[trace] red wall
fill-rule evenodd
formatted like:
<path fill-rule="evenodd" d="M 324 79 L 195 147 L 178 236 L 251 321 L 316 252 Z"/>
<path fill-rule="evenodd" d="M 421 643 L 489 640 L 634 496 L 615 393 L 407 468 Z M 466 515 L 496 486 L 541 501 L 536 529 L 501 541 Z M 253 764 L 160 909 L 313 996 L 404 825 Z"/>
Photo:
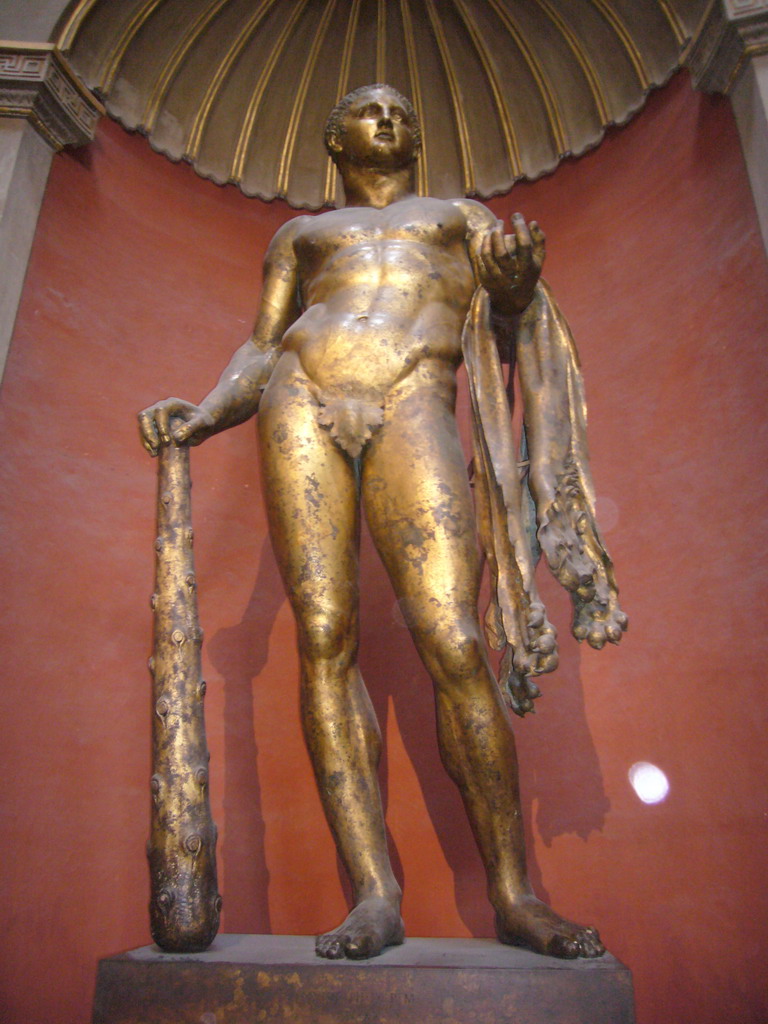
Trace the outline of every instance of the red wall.
<path fill-rule="evenodd" d="M 620 648 L 594 652 L 568 637 L 568 599 L 544 579 L 544 591 L 562 638 L 561 670 L 547 679 L 537 718 L 516 723 L 535 884 L 564 914 L 598 925 L 611 951 L 634 969 L 639 1024 L 764 1024 L 766 1016 L 765 669 L 765 397 L 768 273 L 729 103 L 697 95 L 680 75 L 632 123 L 588 156 L 490 203 L 500 215 L 518 208 L 541 221 L 550 239 L 547 273 L 579 343 L 587 382 L 594 475 L 631 629 Z M 113 124 L 105 123 L 91 148 L 55 159 L 0 400 L 5 454 L 0 478 L 6 537 L 2 627 L 5 636 L 3 833 L 5 850 L 0 1005 L 7 1024 L 61 1024 L 88 1020 L 97 958 L 148 942 L 145 843 L 148 829 L 150 612 L 155 467 L 137 444 L 134 411 L 167 393 L 200 398 L 251 326 L 265 245 L 291 211 L 202 181 L 185 165 L 172 165 Z M 224 898 L 223 930 L 313 933 L 338 923 L 346 910 L 334 849 L 325 828 L 299 731 L 293 626 L 266 535 L 251 425 L 214 439 L 193 454 L 194 504 L 214 813 L 220 828 L 219 879 Z M 411 935 L 491 935 L 480 865 L 457 797 L 438 764 L 430 688 L 369 545 L 364 553 L 363 668 L 385 734 L 384 789 L 397 872 L 404 883 L 406 921 Z M 665 770 L 672 786 L 664 803 L 644 806 L 629 787 L 627 769 L 641 759 Z"/>

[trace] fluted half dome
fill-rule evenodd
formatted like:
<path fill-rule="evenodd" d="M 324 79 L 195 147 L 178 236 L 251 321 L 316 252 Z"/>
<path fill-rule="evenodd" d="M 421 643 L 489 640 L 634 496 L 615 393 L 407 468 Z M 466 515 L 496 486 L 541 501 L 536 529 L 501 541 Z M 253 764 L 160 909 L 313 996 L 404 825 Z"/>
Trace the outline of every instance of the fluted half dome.
<path fill-rule="evenodd" d="M 81 0 L 70 5 L 61 22 L 58 42 L 84 81 L 104 99 L 108 111 L 127 128 L 145 133 L 153 147 L 175 160 L 188 159 L 199 173 L 219 183 L 235 182 L 247 195 L 270 199 L 280 195 L 296 207 L 317 208 L 341 199 L 336 174 L 322 146 L 322 130 L 327 113 L 339 97 L 357 86 L 385 80 L 412 99 L 423 123 L 424 149 L 419 169 L 419 192 L 446 197 L 468 193 L 484 197 L 507 190 L 520 177 L 532 179 L 553 169 L 564 155 L 578 155 L 599 142 L 607 126 L 622 124 L 641 107 L 650 89 L 666 81 L 706 7 L 706 0 L 119 0 Z"/>

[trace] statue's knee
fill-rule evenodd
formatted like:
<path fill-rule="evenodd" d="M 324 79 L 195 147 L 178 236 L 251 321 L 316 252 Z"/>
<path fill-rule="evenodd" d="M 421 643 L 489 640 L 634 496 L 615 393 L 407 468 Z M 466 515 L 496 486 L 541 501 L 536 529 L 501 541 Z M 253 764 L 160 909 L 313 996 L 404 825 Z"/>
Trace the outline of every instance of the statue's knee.
<path fill-rule="evenodd" d="M 311 663 L 318 663 L 338 660 L 353 650 L 355 642 L 354 633 L 349 615 L 334 609 L 318 609 L 301 617 L 299 625 L 299 643 L 301 656 Z"/>
<path fill-rule="evenodd" d="M 483 670 L 486 660 L 486 651 L 479 624 L 475 621 L 458 621 L 435 630 L 430 638 L 427 659 L 437 684 L 442 687 L 450 687 L 454 685 L 464 685 L 467 680 L 475 677 Z"/>

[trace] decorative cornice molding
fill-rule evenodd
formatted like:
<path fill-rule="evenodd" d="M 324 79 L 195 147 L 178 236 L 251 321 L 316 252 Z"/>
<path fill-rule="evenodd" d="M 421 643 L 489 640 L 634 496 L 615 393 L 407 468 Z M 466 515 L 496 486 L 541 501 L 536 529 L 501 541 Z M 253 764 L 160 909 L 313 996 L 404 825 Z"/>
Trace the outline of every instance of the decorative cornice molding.
<path fill-rule="evenodd" d="M 768 0 L 713 0 L 704 16 L 701 24 L 688 49 L 684 59 L 690 70 L 695 88 L 708 92 L 729 93 L 749 59 L 768 52 Z"/>
<path fill-rule="evenodd" d="M 67 60 L 53 44 L 0 41 L 0 117 L 26 118 L 55 151 L 67 145 L 79 146 L 93 139 L 97 122 L 104 113 L 103 106 L 79 79 Z"/>

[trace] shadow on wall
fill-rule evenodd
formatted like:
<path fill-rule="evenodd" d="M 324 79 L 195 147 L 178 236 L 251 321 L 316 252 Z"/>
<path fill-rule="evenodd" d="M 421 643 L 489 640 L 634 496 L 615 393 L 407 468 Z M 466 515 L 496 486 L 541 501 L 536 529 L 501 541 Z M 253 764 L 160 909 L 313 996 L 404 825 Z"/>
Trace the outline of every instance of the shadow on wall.
<path fill-rule="evenodd" d="M 572 611 L 570 598 L 542 565 L 537 578 L 542 598 L 558 631 L 560 659 L 556 672 L 540 681 L 544 697 L 538 702 L 540 718 L 529 723 L 524 720 L 517 732 L 519 753 L 526 785 L 525 790 L 530 804 L 536 806 L 535 828 L 547 847 L 559 836 L 574 834 L 586 842 L 591 833 L 602 831 L 610 807 L 595 746 L 586 719 L 581 671 L 581 649 L 570 634 Z"/>
<path fill-rule="evenodd" d="M 285 600 L 283 587 L 268 538 L 264 538 L 258 563 L 258 572 L 250 598 L 239 623 L 219 630 L 209 644 L 209 659 L 223 680 L 224 704 L 224 811 L 226 823 L 226 838 L 222 848 L 222 860 L 226 862 L 228 875 L 237 881 L 237 900 L 227 901 L 227 931 L 271 933 L 269 905 L 269 875 L 265 847 L 265 825 L 263 817 L 253 710 L 253 686 L 266 664 L 274 619 Z"/>

